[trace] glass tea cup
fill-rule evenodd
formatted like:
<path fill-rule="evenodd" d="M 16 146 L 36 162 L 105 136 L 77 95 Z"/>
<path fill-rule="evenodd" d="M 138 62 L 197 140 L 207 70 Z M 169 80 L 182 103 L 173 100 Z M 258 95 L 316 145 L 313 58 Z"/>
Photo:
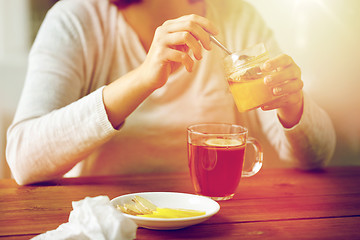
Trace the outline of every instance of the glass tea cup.
<path fill-rule="evenodd" d="M 240 181 L 241 177 L 249 177 L 254 175 L 261 169 L 263 160 L 263 153 L 260 143 L 254 138 L 248 136 L 248 129 L 238 125 L 212 123 L 210 124 L 200 124 L 189 126 L 187 130 L 187 141 L 189 168 L 192 182 L 197 194 L 209 197 L 215 200 L 225 200 L 233 198 L 234 195 Z M 243 170 L 245 156 L 245 152 L 247 148 L 247 144 L 252 144 L 256 153 L 256 158 L 252 166 L 250 171 Z"/>
<path fill-rule="evenodd" d="M 224 58 L 224 64 L 225 76 L 229 85 L 229 87 L 239 112 L 243 112 L 258 108 L 280 97 L 278 96 L 274 96 L 271 88 L 270 88 L 264 84 L 264 77 L 268 75 L 271 72 L 266 72 L 261 69 L 261 66 L 269 59 L 269 55 L 263 43 L 261 43 L 238 52 L 236 52 Z"/>

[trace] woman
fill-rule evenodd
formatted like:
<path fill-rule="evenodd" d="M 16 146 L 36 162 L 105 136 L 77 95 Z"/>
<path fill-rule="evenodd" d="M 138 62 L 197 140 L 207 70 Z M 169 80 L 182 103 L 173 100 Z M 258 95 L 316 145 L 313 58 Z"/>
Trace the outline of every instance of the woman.
<path fill-rule="evenodd" d="M 297 167 L 309 169 L 322 167 L 331 158 L 335 142 L 334 131 L 328 116 L 303 93 L 300 69 L 289 56 L 280 53 L 270 30 L 266 28 L 261 18 L 251 6 L 241 1 L 146 0 L 127 3 L 123 1 L 93 0 L 62 0 L 49 11 L 40 29 L 29 56 L 28 72 L 23 92 L 14 121 L 8 132 L 7 159 L 16 181 L 22 185 L 67 176 L 128 174 L 135 173 L 187 171 L 185 128 L 190 124 L 202 122 L 218 122 L 237 123 L 248 127 L 251 135 L 259 139 L 264 147 L 265 165 L 279 166 L 279 158 Z M 234 52 L 263 41 L 274 57 L 264 65 L 265 70 L 277 69 L 265 82 L 280 99 L 268 106 L 243 114 L 238 113 L 223 77 L 222 62 L 223 52 L 210 44 L 209 34 L 215 35 Z"/>

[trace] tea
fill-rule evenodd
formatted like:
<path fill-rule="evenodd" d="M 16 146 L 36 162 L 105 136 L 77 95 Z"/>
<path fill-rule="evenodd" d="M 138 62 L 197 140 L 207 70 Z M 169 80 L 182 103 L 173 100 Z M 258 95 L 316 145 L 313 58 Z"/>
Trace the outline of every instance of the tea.
<path fill-rule="evenodd" d="M 189 169 L 193 185 L 197 194 L 209 197 L 216 201 L 223 200 L 227 200 L 233 198 L 241 177 L 250 177 L 256 174 L 261 168 L 263 160 L 263 153 L 260 143 L 254 138 L 248 136 L 248 130 L 242 126 L 238 125 L 223 123 L 205 123 L 192 125 L 187 128 L 187 134 Z M 245 151 L 248 145 L 252 146 L 256 154 L 252 166 L 249 170 L 243 171 L 243 167 Z"/>
<path fill-rule="evenodd" d="M 236 141 L 240 144 L 230 144 L 227 146 L 222 146 L 214 144 L 209 145 L 205 144 L 198 145 L 195 143 L 189 143 L 188 145 L 189 165 L 191 178 L 197 194 L 208 196 L 214 198 L 232 197 L 240 181 L 243 165 L 245 150 L 245 144 L 243 144 L 239 141 Z"/>

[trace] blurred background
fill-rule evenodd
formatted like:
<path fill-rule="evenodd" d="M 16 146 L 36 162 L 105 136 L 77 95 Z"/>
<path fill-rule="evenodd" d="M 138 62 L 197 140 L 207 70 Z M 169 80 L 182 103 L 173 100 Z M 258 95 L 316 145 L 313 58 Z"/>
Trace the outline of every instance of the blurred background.
<path fill-rule="evenodd" d="M 260 12 L 267 23 L 273 31 L 283 51 L 292 57 L 302 70 L 302 77 L 305 84 L 305 89 L 317 103 L 327 111 L 332 119 L 337 133 L 337 145 L 335 153 L 330 165 L 360 165 L 360 43 L 360 0 L 247 0 Z M 38 29 L 48 9 L 57 1 L 55 0 L 0 0 L 0 178 L 11 177 L 5 159 L 6 130 L 12 120 L 20 96 L 26 73 L 27 61 L 27 56 Z"/>

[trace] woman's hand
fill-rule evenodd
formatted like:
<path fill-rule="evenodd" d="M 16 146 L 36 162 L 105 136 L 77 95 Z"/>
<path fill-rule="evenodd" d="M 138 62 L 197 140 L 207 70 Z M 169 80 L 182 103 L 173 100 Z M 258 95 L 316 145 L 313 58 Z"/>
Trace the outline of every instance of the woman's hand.
<path fill-rule="evenodd" d="M 188 15 L 172 20 L 168 20 L 161 26 L 157 28 L 151 45 L 145 61 L 137 68 L 121 77 L 104 88 L 103 95 L 103 99 L 108 118 L 114 128 L 118 128 L 123 121 L 156 89 L 162 87 L 166 82 L 170 74 L 183 65 L 191 73 L 194 62 L 189 50 L 193 53 L 195 59 L 200 60 L 202 57 L 202 47 L 210 51 L 210 39 L 209 34 L 217 34 L 217 30 L 207 19 L 197 15 Z"/>
<path fill-rule="evenodd" d="M 219 32 L 216 28 L 210 21 L 203 17 L 193 14 L 191 15 L 187 15 L 173 20 L 169 20 L 156 29 L 153 40 L 146 58 L 144 62 L 140 67 L 143 74 L 143 78 L 152 89 L 156 89 L 159 88 L 165 84 L 170 74 L 172 73 L 182 65 L 184 66 L 188 72 L 191 72 L 194 64 L 194 60 L 190 54 L 190 49 L 196 61 L 202 59 L 202 47 L 209 51 L 211 48 L 209 34 L 216 34 Z"/>
<path fill-rule="evenodd" d="M 263 66 L 263 71 L 267 71 L 272 72 L 264 78 L 265 84 L 272 89 L 273 96 L 281 96 L 278 99 L 261 108 L 264 110 L 269 110 L 276 109 L 280 120 L 284 127 L 291 128 L 299 122 L 303 111 L 303 82 L 301 79 L 301 70 L 296 64 L 290 56 L 283 54 L 265 62 Z"/>

